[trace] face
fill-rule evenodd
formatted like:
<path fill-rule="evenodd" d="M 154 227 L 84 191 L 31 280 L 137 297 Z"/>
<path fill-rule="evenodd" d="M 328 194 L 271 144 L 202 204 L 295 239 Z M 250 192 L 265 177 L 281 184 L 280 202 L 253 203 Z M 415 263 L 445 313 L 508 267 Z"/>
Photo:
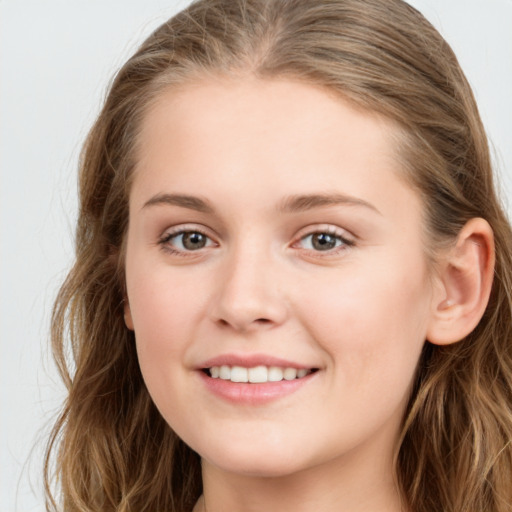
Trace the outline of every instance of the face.
<path fill-rule="evenodd" d="M 138 160 L 130 197 L 130 214 L 126 254 L 127 299 L 126 324 L 134 329 L 140 365 L 148 390 L 167 423 L 211 466 L 242 474 L 275 476 L 365 458 L 373 465 L 376 457 L 390 459 L 429 322 L 432 294 L 424 244 L 420 198 L 402 179 L 390 135 L 395 131 L 390 122 L 355 109 L 342 100 L 310 85 L 284 80 L 212 80 L 164 92 L 146 116 L 141 129 Z"/>

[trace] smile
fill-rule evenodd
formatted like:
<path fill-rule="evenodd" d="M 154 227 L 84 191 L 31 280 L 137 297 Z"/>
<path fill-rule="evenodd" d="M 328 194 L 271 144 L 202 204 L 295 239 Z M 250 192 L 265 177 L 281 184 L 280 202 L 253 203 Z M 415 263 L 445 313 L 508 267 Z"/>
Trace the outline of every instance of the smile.
<path fill-rule="evenodd" d="M 315 369 L 296 368 L 290 367 L 268 366 L 261 365 L 248 368 L 241 366 L 236 366 L 223 365 L 219 366 L 213 366 L 204 370 L 205 373 L 212 378 L 225 380 L 237 383 L 261 383 L 286 381 L 290 381 L 303 378 L 317 370 Z"/>

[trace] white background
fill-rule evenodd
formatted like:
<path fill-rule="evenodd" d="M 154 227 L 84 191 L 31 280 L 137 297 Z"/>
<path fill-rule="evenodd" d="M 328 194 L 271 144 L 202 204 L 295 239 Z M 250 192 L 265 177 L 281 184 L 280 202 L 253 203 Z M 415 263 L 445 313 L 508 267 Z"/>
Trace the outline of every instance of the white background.
<path fill-rule="evenodd" d="M 0 511 L 5 512 L 44 511 L 41 480 L 42 448 L 52 419 L 63 396 L 61 386 L 48 354 L 49 315 L 55 294 L 72 260 L 73 230 L 76 213 L 76 167 L 80 146 L 98 110 L 110 79 L 114 72 L 152 30 L 189 1 L 182 0 L 0 0 L 0 361 Z M 512 0 L 413 0 L 414 4 L 437 26 L 455 50 L 473 86 L 495 153 L 496 164 L 500 171 L 504 200 L 512 196 L 512 139 L 510 125 L 512 118 Z"/>

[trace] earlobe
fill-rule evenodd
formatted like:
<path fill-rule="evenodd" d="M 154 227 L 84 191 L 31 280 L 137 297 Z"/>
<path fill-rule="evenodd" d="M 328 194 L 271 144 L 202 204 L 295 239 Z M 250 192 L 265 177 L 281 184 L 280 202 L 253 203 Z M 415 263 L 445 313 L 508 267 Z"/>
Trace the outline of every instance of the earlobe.
<path fill-rule="evenodd" d="M 129 302 L 127 298 L 128 297 L 125 297 L 124 302 L 124 321 L 127 328 L 133 331 L 135 329 L 134 328 L 131 311 Z"/>
<path fill-rule="evenodd" d="M 454 246 L 447 253 L 439 264 L 438 277 L 439 293 L 435 294 L 432 306 L 432 313 L 427 334 L 427 338 L 431 343 L 439 345 L 447 345 L 461 340 L 473 331 L 481 319 L 487 306 L 492 286 L 495 258 L 494 239 L 492 229 L 486 220 L 479 218 L 474 218 L 467 222 L 461 231 Z"/>

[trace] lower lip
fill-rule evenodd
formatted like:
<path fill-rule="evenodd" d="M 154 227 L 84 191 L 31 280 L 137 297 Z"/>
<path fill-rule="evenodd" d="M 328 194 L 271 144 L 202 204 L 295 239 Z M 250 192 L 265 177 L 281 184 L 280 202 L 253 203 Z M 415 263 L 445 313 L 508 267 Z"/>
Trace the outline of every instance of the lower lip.
<path fill-rule="evenodd" d="M 209 391 L 218 396 L 228 401 L 239 404 L 256 405 L 264 404 L 290 395 L 296 392 L 314 379 L 318 372 L 311 373 L 304 377 L 288 381 L 284 380 L 276 382 L 256 383 L 235 383 L 228 380 L 217 378 L 212 378 L 200 370 L 199 375 Z"/>

